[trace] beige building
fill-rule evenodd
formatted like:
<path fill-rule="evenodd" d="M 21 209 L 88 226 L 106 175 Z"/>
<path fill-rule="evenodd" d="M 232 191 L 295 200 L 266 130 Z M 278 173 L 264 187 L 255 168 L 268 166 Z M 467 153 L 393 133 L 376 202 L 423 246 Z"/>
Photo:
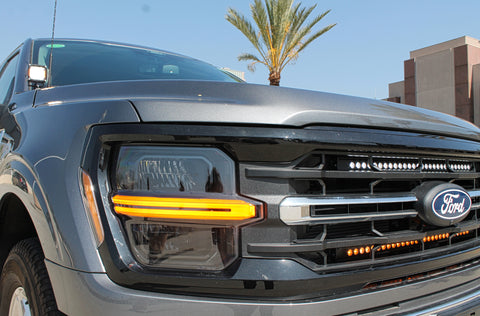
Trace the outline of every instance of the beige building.
<path fill-rule="evenodd" d="M 235 70 L 225 67 L 224 67 L 220 69 L 227 72 L 228 72 L 232 74 L 245 81 L 245 72 Z"/>
<path fill-rule="evenodd" d="M 389 84 L 389 101 L 397 102 L 434 110 L 457 116 L 480 125 L 480 41 L 471 37 L 465 36 L 410 52 L 410 59 L 404 61 L 404 81 Z"/>

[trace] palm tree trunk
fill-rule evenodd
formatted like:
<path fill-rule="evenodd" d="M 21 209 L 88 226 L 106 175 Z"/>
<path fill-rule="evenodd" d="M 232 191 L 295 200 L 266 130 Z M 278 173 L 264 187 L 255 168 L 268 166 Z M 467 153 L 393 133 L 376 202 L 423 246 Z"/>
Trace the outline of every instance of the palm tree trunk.
<path fill-rule="evenodd" d="M 270 85 L 277 86 L 279 86 L 280 82 L 280 77 L 281 79 L 280 72 L 275 71 L 271 71 L 268 80 L 270 81 Z"/>

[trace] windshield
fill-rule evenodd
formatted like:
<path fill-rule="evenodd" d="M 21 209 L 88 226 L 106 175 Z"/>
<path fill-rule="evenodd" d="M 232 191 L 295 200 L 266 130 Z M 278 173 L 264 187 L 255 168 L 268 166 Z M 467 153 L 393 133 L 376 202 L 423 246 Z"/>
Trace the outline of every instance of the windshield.
<path fill-rule="evenodd" d="M 192 80 L 202 80 L 232 82 L 240 81 L 211 65 L 191 58 L 162 51 L 116 44 L 82 41 L 55 41 L 53 45 L 48 41 L 35 41 L 33 49 L 32 63 L 49 67 L 50 52 L 53 46 L 53 58 L 51 76 L 48 86 L 56 86 L 97 82 L 127 80 L 141 80 L 164 79 L 173 80 L 177 79 Z"/>

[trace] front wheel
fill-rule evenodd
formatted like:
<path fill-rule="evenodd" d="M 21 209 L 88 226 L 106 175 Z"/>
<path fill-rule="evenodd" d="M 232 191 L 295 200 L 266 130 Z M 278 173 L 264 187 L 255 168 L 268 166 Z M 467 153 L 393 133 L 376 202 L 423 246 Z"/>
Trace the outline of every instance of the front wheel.
<path fill-rule="evenodd" d="M 17 316 L 51 316 L 62 315 L 58 310 L 53 292 L 44 261 L 44 256 L 39 241 L 35 238 L 23 240 L 16 244 L 10 252 L 5 262 L 2 272 L 0 282 L 0 315 Z"/>

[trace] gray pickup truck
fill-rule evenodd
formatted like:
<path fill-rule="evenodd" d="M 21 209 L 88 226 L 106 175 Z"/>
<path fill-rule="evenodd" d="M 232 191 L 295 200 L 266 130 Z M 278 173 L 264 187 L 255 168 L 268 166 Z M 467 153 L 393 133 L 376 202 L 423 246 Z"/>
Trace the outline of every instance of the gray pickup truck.
<path fill-rule="evenodd" d="M 0 282 L 0 315 L 373 315 L 407 314 L 426 315 L 479 315 L 480 309 L 480 130 L 470 123 L 440 113 L 387 102 L 308 91 L 248 84 L 210 65 L 191 58 L 159 50 L 116 43 L 82 40 L 28 39 L 0 64 L 0 262 L 3 267 Z"/>

